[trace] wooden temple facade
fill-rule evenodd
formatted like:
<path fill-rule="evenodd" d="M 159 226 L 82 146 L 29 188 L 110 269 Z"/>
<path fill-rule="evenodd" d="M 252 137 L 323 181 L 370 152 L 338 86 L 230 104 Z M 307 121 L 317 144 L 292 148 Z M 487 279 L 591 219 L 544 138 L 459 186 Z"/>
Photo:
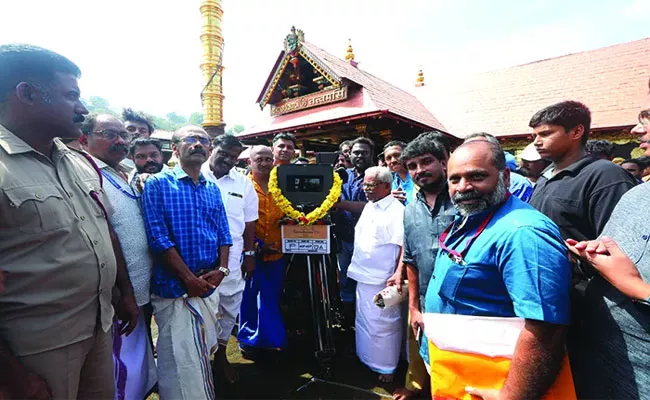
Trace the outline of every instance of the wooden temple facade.
<path fill-rule="evenodd" d="M 394 139 L 409 141 L 422 132 L 434 130 L 446 132 L 445 128 L 434 116 L 414 95 L 396 87 L 358 68 L 350 44 L 345 60 L 334 56 L 320 48 L 304 40 L 304 33 L 292 27 L 291 33 L 285 38 L 284 46 L 257 100 L 262 109 L 268 108 L 269 114 L 265 121 L 242 132 L 238 137 L 248 144 L 268 142 L 278 132 L 290 132 L 296 136 L 302 151 L 335 151 L 340 142 L 362 136 L 371 138 L 379 149 L 385 143 Z"/>
<path fill-rule="evenodd" d="M 268 142 L 278 132 L 289 132 L 295 134 L 303 151 L 333 151 L 341 141 L 362 136 L 375 140 L 378 149 L 389 140 L 397 139 L 408 141 L 424 131 L 438 130 L 461 142 L 463 137 L 475 132 L 488 132 L 499 138 L 505 150 L 517 155 L 532 139 L 532 129 L 527 126 L 535 111 L 562 100 L 577 100 L 587 105 L 592 113 L 592 131 L 589 138 L 607 140 L 615 144 L 614 156 L 635 157 L 642 153 L 629 131 L 636 125 L 638 112 L 650 105 L 648 94 L 648 79 L 650 75 L 650 38 L 544 60 L 505 69 L 451 79 L 447 77 L 436 77 L 426 83 L 420 69 L 414 88 L 407 92 L 358 68 L 350 44 L 345 59 L 339 58 L 306 41 L 302 31 L 292 28 L 257 100 L 262 109 L 268 109 L 266 120 L 237 135 L 247 144 Z"/>

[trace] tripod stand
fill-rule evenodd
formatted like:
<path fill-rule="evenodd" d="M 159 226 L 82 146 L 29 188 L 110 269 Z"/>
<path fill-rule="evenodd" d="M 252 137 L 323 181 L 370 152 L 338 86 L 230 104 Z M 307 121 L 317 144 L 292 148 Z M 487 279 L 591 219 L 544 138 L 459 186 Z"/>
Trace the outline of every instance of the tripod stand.
<path fill-rule="evenodd" d="M 333 338 L 334 312 L 334 304 L 332 300 L 335 296 L 331 289 L 336 288 L 336 271 L 332 269 L 332 265 L 329 254 L 292 254 L 287 267 L 287 274 L 292 267 L 306 267 L 306 271 L 311 315 L 313 324 L 315 349 L 314 354 L 318 364 L 324 377 L 329 376 L 331 369 L 331 363 L 336 352 Z"/>

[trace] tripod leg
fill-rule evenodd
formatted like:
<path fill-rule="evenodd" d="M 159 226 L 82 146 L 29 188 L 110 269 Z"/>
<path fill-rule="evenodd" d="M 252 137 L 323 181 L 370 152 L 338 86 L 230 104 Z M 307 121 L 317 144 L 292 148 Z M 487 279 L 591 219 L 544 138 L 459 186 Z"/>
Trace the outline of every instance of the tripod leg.
<path fill-rule="evenodd" d="M 332 351 L 334 351 L 334 345 L 332 333 L 332 308 L 330 287 L 329 282 L 330 284 L 328 269 L 331 265 L 326 261 L 328 261 L 328 257 L 322 254 L 321 258 L 321 262 L 323 274 L 322 278 L 324 282 L 324 301 L 326 304 L 325 312 L 327 341 L 327 347 Z"/>
<path fill-rule="evenodd" d="M 318 294 L 316 291 L 314 285 L 318 282 L 315 282 L 315 272 L 312 267 L 311 260 L 311 255 L 306 256 L 308 271 L 308 275 L 310 295 L 310 300 L 313 320 L 318 342 L 318 350 L 321 351 L 323 350 L 323 341 L 320 323 L 317 311 L 316 302 L 318 298 Z"/>

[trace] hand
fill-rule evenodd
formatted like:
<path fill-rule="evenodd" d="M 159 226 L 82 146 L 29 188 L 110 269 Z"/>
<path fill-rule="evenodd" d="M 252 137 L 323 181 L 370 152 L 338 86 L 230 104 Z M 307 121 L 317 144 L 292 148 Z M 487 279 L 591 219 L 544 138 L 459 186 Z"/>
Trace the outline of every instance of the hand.
<path fill-rule="evenodd" d="M 274 242 L 265 242 L 260 250 L 261 254 L 278 254 L 282 252 L 278 249 L 278 244 Z"/>
<path fill-rule="evenodd" d="M 648 284 L 644 282 L 636 266 L 622 251 L 613 239 L 604 236 L 599 240 L 579 242 L 572 239 L 565 240 L 570 251 L 586 260 L 607 280 L 615 287 L 628 296 L 638 300 L 645 300 L 650 295 Z"/>
<path fill-rule="evenodd" d="M 214 288 L 218 287 L 222 281 L 225 277 L 225 274 L 217 269 L 214 270 L 201 276 L 200 279 L 204 279 L 206 281 Z"/>
<path fill-rule="evenodd" d="M 481 398 L 485 400 L 498 400 L 501 398 L 501 394 L 500 390 L 492 389 L 481 389 L 469 387 L 465 387 L 465 391 L 470 394 Z"/>
<path fill-rule="evenodd" d="M 185 286 L 189 297 L 200 297 L 206 294 L 212 290 L 216 287 L 202 277 L 197 277 L 193 275 L 184 281 Z"/>
<path fill-rule="evenodd" d="M 404 203 L 406 200 L 406 192 L 402 190 L 394 190 L 396 191 L 392 191 L 392 195 L 399 201 Z"/>
<path fill-rule="evenodd" d="M 254 271 L 256 267 L 256 261 L 254 256 L 244 256 L 243 261 L 241 267 L 242 275 L 243 279 L 248 280 L 251 278 Z"/>
<path fill-rule="evenodd" d="M 399 268 L 386 282 L 386 286 L 396 286 L 397 290 L 400 295 L 402 294 L 402 285 L 403 281 L 402 280 L 402 272 Z"/>
<path fill-rule="evenodd" d="M 416 338 L 417 340 L 418 331 L 418 327 L 421 332 L 425 331 L 424 330 L 424 326 L 422 314 L 419 310 L 415 309 L 410 309 L 410 321 L 411 327 Z"/>
<path fill-rule="evenodd" d="M 123 293 L 116 305 L 115 310 L 117 317 L 120 321 L 119 330 L 120 335 L 129 335 L 135 328 L 137 324 L 139 312 L 139 309 L 132 292 L 125 295 Z"/>
<path fill-rule="evenodd" d="M 144 186 L 146 181 L 152 174 L 146 173 L 141 173 L 143 174 L 139 174 L 136 178 L 135 185 L 137 189 L 141 192 L 145 191 L 144 190 Z"/>

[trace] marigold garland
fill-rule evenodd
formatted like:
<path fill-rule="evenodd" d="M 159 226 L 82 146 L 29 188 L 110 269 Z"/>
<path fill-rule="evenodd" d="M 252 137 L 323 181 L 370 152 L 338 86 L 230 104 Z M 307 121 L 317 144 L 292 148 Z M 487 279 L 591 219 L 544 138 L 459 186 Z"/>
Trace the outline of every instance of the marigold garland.
<path fill-rule="evenodd" d="M 310 225 L 323 218 L 327 213 L 335 204 L 338 200 L 341 194 L 342 180 L 336 172 L 333 173 L 333 184 L 327 196 L 321 205 L 306 215 L 302 212 L 295 209 L 291 203 L 282 193 L 278 186 L 277 167 L 271 170 L 268 186 L 269 192 L 280 210 L 287 216 L 292 219 L 297 221 L 302 225 Z"/>

